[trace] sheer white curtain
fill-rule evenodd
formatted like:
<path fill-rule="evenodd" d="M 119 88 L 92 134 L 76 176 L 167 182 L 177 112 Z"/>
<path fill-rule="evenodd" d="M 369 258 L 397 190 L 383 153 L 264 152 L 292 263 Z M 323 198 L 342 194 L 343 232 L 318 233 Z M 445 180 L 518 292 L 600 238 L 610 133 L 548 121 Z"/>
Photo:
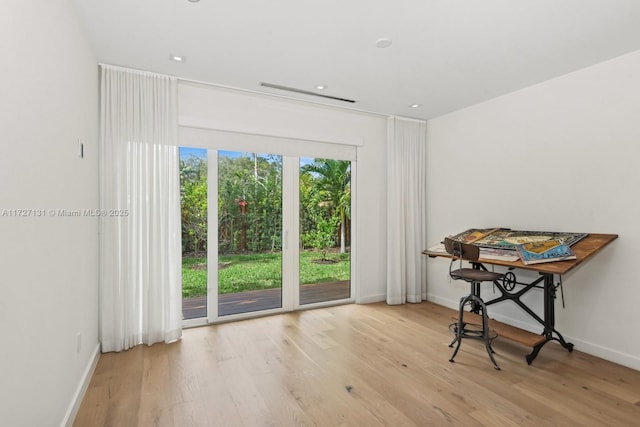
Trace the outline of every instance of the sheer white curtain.
<path fill-rule="evenodd" d="M 175 78 L 103 65 L 101 70 L 100 177 L 100 202 L 102 211 L 100 229 L 100 332 L 102 352 L 121 351 L 142 343 L 150 345 L 157 342 L 170 342 L 181 338 L 181 259 L 179 163 L 177 113 L 177 83 Z"/>
<path fill-rule="evenodd" d="M 426 235 L 426 123 L 422 121 L 392 117 L 388 121 L 387 178 L 388 190 L 387 213 L 388 218 L 387 235 L 387 304 L 402 304 L 408 302 L 420 302 L 426 299 L 426 261 L 420 251 L 425 250 Z"/>

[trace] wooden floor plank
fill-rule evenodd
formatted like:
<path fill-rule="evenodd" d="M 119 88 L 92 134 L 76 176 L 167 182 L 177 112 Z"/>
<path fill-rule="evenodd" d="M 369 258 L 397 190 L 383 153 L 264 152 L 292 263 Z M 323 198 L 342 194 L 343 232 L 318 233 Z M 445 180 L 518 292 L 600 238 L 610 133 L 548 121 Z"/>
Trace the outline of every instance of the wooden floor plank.
<path fill-rule="evenodd" d="M 582 353 L 576 348 L 571 354 L 554 342 L 548 343 L 531 366 L 522 357 L 530 350 L 526 346 L 497 338 L 493 345 L 501 371 L 494 370 L 488 360 L 483 344 L 476 340 L 464 340 L 454 364 L 449 362 L 451 334 L 448 328 L 453 311 L 431 303 L 390 306 L 380 303 L 365 305 L 344 305 L 282 314 L 185 330 L 183 339 L 177 343 L 137 347 L 126 352 L 102 354 L 75 421 L 75 426 L 137 426 L 160 425 L 247 426 L 415 426 L 434 425 L 497 426 L 634 425 L 640 417 L 640 372 Z"/>

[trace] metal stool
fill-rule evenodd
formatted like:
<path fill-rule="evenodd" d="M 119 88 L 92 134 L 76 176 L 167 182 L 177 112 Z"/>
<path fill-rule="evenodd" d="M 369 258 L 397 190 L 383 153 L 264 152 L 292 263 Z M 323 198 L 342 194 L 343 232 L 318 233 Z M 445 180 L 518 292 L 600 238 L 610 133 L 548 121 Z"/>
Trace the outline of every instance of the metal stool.
<path fill-rule="evenodd" d="M 480 297 L 480 283 L 488 281 L 492 282 L 502 278 L 504 274 L 486 271 L 478 261 L 479 257 L 479 247 L 473 245 L 455 241 L 449 238 L 445 238 L 445 249 L 452 257 L 449 272 L 451 278 L 455 280 L 463 280 L 471 284 L 470 294 L 461 298 L 459 305 L 458 321 L 450 326 L 455 334 L 455 339 L 448 345 L 451 347 L 458 342 L 450 359 L 452 363 L 461 345 L 462 338 L 475 338 L 483 341 L 492 363 L 495 369 L 500 370 L 494 358 L 491 343 L 495 336 L 490 334 L 486 305 Z M 464 322 L 464 311 L 468 304 L 471 311 L 482 316 L 482 324 L 481 329 L 475 328 Z M 472 268 L 462 268 L 462 260 L 470 261 Z M 452 269 L 455 261 L 459 261 L 458 269 Z"/>
<path fill-rule="evenodd" d="M 449 361 L 454 363 L 454 359 L 460 347 L 463 338 L 475 338 L 483 341 L 491 361 L 495 369 L 500 370 L 500 368 L 496 362 L 493 355 L 494 352 L 491 345 L 492 341 L 496 336 L 495 334 L 491 335 L 488 323 L 488 318 L 486 312 L 486 307 L 483 300 L 476 295 L 472 294 L 460 298 L 459 310 L 458 321 L 450 325 L 455 335 L 454 339 L 449 345 L 451 348 L 457 341 L 457 344 Z M 482 325 L 475 328 L 473 324 L 468 324 L 464 322 L 464 310 L 467 305 L 471 305 L 471 311 L 478 310 L 482 312 Z"/>

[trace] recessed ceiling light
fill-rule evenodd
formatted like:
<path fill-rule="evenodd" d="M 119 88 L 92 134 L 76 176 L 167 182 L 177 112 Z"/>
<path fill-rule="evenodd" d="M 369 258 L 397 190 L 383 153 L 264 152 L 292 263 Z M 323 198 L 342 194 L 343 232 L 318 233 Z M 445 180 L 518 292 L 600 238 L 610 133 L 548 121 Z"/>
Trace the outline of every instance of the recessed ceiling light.
<path fill-rule="evenodd" d="M 189 2 L 196 3 L 200 1 L 201 0 L 188 0 Z"/>
<path fill-rule="evenodd" d="M 170 55 L 170 60 L 177 62 L 184 62 L 186 61 L 186 57 L 178 55 L 172 55 L 174 54 Z"/>
<path fill-rule="evenodd" d="M 392 40 L 388 38 L 379 38 L 375 43 L 375 45 L 379 48 L 386 48 L 392 45 Z"/>
<path fill-rule="evenodd" d="M 410 107 L 413 108 L 417 108 L 421 107 L 421 104 L 411 104 Z"/>
<path fill-rule="evenodd" d="M 324 85 L 316 85 L 315 88 L 319 90 L 322 90 L 327 89 L 328 86 Z"/>

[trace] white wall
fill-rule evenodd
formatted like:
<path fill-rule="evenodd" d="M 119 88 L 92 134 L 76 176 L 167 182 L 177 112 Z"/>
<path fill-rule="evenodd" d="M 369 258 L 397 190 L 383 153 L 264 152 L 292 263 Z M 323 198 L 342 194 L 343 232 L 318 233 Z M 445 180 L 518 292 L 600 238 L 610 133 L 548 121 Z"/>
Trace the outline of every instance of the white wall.
<path fill-rule="evenodd" d="M 386 118 L 384 117 L 279 98 L 200 85 L 182 83 L 179 87 L 179 125 L 264 135 L 357 145 L 357 216 L 353 222 L 356 228 L 356 270 L 357 280 L 356 298 L 357 302 L 383 301 L 386 297 Z"/>
<path fill-rule="evenodd" d="M 98 224 L 96 218 L 52 217 L 47 210 L 93 208 L 98 206 L 97 136 L 98 132 L 98 78 L 96 61 L 76 18 L 74 9 L 68 0 L 3 0 L 0 4 L 0 139 L 0 424 L 10 426 L 36 426 L 59 425 L 67 419 L 85 374 L 96 358 L 98 346 Z M 45 216 L 13 217 L 7 212 L 11 209 L 44 209 Z M 86 158 L 80 159 L 77 154 L 77 138 L 83 138 Z M 82 335 L 81 350 L 76 349 L 78 332 Z"/>
<path fill-rule="evenodd" d="M 640 341 L 635 338 L 635 320 L 640 300 L 640 279 L 634 272 L 638 257 L 635 249 L 640 241 L 640 199 L 637 195 L 640 179 L 640 51 L 432 120 L 428 121 L 428 241 L 433 245 L 445 236 L 472 227 L 500 226 L 521 229 L 619 234 L 619 239 L 564 278 L 565 309 L 556 300 L 557 328 L 581 350 L 640 370 Z M 467 286 L 448 283 L 445 260 L 430 260 L 428 266 L 428 298 L 453 308 L 461 292 L 467 291 Z M 518 323 L 526 320 L 525 314 L 506 303 L 492 306 L 494 316 Z M 541 290 L 529 298 L 541 310 Z M 535 323 L 527 321 L 519 325 L 540 332 Z"/>

